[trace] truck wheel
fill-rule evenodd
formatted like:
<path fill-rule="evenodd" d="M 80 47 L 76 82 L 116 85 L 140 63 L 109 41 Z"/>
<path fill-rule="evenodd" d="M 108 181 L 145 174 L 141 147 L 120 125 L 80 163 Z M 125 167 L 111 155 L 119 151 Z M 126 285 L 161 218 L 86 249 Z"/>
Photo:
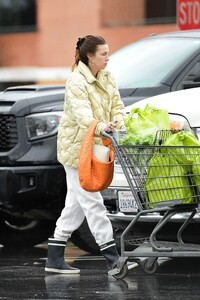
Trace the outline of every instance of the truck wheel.
<path fill-rule="evenodd" d="M 100 254 L 100 250 L 88 226 L 86 219 L 85 219 L 79 228 L 72 234 L 71 239 L 71 240 L 76 246 L 85 251 L 95 255 L 99 255 Z M 114 236 L 115 238 L 118 251 L 120 252 L 120 233 L 116 232 L 119 230 L 113 227 L 114 232 Z"/>
<path fill-rule="evenodd" d="M 0 243 L 6 247 L 25 248 L 33 246 L 43 242 L 53 233 L 55 226 L 55 221 L 37 220 L 26 219 L 16 218 L 12 218 L 12 220 L 8 219 L 8 220 L 5 219 L 0 221 Z"/>
<path fill-rule="evenodd" d="M 79 247 L 80 249 L 95 255 L 100 254 L 99 246 L 97 244 L 88 226 L 86 219 L 85 219 L 79 228 L 75 231 L 73 233 L 71 237 L 71 241 L 73 242 L 75 246 Z"/>

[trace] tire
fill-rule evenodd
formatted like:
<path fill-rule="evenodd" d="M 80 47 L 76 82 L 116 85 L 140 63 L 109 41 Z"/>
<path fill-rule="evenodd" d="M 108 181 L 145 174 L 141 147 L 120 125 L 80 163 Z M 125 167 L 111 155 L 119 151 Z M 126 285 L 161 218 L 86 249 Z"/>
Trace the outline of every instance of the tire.
<path fill-rule="evenodd" d="M 118 280 L 118 279 L 122 279 L 126 277 L 128 273 L 128 269 L 126 264 L 125 264 L 119 274 L 113 275 L 114 278 Z"/>
<path fill-rule="evenodd" d="M 143 260 L 141 264 L 141 265 L 143 269 L 146 274 L 150 275 L 155 273 L 158 267 L 158 265 L 157 258 L 147 258 Z"/>
<path fill-rule="evenodd" d="M 3 221 L 1 215 L 0 228 L 0 243 L 5 247 L 26 248 L 31 247 L 38 244 L 43 242 L 50 236 L 51 236 L 55 228 L 55 221 L 39 220 L 34 220 L 22 218 L 12 218 L 12 220 L 4 218 Z"/>
<path fill-rule="evenodd" d="M 98 255 L 101 253 L 99 247 L 94 238 L 88 226 L 86 219 L 85 219 L 80 227 L 72 234 L 71 239 L 75 246 L 79 247 L 80 249 L 90 253 L 94 255 Z M 115 242 L 116 240 L 116 245 L 119 252 L 119 254 L 121 250 L 120 247 L 120 239 L 121 231 L 118 230 L 118 228 L 113 227 Z"/>
<path fill-rule="evenodd" d="M 80 249 L 95 255 L 99 255 L 100 254 L 100 250 L 88 226 L 86 219 L 85 219 L 79 228 L 75 231 L 73 233 L 71 237 L 71 241 L 73 242 L 75 246 L 79 247 Z"/>

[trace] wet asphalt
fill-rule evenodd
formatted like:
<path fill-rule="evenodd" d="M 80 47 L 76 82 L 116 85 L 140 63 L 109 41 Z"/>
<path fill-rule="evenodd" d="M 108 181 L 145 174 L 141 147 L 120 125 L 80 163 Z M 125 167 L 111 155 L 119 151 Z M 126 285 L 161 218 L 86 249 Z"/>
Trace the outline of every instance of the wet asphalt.
<path fill-rule="evenodd" d="M 136 268 L 130 271 L 127 277 L 122 280 L 117 280 L 107 275 L 106 264 L 102 256 L 92 256 L 85 252 L 78 249 L 72 245 L 65 251 L 65 259 L 73 266 L 81 268 L 81 275 L 75 275 L 49 274 L 44 272 L 44 267 L 47 254 L 47 245 L 43 244 L 32 248 L 23 250 L 0 248 L 0 299 L 63 299 L 74 300 L 81 299 L 88 300 L 92 299 L 113 300 L 138 299 L 160 299 L 180 300 L 200 299 L 200 258 L 183 258 L 165 259 L 163 258 L 159 260 L 159 267 L 155 273 L 151 275 L 146 274 L 140 265 Z"/>

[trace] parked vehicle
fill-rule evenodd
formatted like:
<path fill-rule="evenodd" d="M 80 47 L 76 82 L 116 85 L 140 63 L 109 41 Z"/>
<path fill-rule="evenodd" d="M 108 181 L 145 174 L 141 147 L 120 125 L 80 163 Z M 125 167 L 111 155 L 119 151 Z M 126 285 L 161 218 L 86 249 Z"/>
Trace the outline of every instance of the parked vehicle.
<path fill-rule="evenodd" d="M 36 86 L 31 86 L 11 87 L 0 93 L 0 204 L 0 243 L 5 246 L 26 247 L 34 245 L 44 241 L 53 233 L 55 226 L 55 222 L 59 215 L 63 207 L 66 193 L 66 181 L 64 169 L 57 161 L 56 136 L 60 118 L 63 110 L 64 92 L 64 86 Z M 75 232 L 72 237 L 73 242 L 82 249 L 94 252 L 98 250 L 97 246 L 89 230 L 86 222 L 84 222 L 81 228 Z"/>
<path fill-rule="evenodd" d="M 111 55 L 108 67 L 111 70 L 115 76 L 119 86 L 121 95 L 126 106 L 148 97 L 173 91 L 191 88 L 200 86 L 200 30 L 186 30 L 162 34 L 153 35 L 124 47 L 120 49 Z"/>

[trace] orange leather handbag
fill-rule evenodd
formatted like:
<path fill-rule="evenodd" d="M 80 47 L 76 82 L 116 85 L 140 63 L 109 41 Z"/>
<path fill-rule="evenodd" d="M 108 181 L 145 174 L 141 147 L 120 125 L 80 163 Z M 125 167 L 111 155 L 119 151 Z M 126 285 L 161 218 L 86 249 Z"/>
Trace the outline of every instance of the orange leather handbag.
<path fill-rule="evenodd" d="M 100 160 L 93 155 L 94 135 L 95 128 L 99 121 L 96 120 L 91 123 L 85 136 L 82 143 L 80 151 L 79 162 L 78 170 L 80 183 L 83 189 L 87 191 L 94 192 L 106 189 L 111 183 L 113 178 L 114 170 L 114 149 L 109 138 L 102 138 L 103 145 L 109 148 L 109 161 L 107 162 Z"/>

